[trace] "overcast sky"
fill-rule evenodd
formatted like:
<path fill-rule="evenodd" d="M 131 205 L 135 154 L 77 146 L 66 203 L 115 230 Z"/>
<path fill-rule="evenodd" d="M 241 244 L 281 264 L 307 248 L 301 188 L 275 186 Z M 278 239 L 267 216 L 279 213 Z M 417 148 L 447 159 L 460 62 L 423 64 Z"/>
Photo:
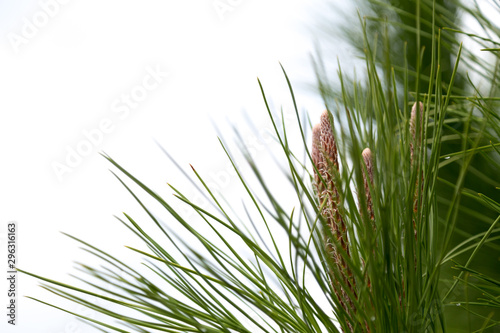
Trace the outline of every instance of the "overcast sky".
<path fill-rule="evenodd" d="M 266 1 L 262 0 L 126 1 L 26 0 L 0 2 L 0 75 L 1 203 L 0 236 L 2 241 L 0 257 L 6 259 L 6 227 L 9 220 L 18 222 L 18 263 L 20 268 L 58 280 L 70 281 L 69 273 L 75 273 L 72 261 L 92 260 L 78 248 L 78 244 L 62 235 L 61 231 L 71 234 L 117 253 L 135 242 L 113 216 L 138 211 L 135 203 L 109 171 L 110 165 L 98 153 L 104 151 L 160 192 L 169 194 L 166 181 L 183 189 L 188 184 L 154 142 L 160 143 L 189 172 L 189 162 L 228 193 L 236 189 L 224 179 L 227 166 L 213 123 L 217 125 L 228 141 L 232 141 L 231 123 L 240 129 L 244 139 L 258 157 L 263 146 L 271 144 L 249 130 L 245 114 L 264 134 L 269 125 L 257 82 L 260 78 L 276 111 L 291 112 L 291 102 L 279 63 L 285 67 L 295 88 L 300 109 L 308 111 L 313 120 L 324 110 L 320 98 L 306 86 L 315 80 L 309 59 L 315 38 L 310 26 L 321 1 L 291 0 Z M 4 314 L 0 326 L 2 332 L 58 333 L 67 332 L 98 332 L 70 316 L 24 297 L 18 297 L 18 326 L 14 329 L 6 323 Z M 62 305 L 72 311 L 85 312 L 82 308 L 52 297 L 41 289 L 35 279 L 20 275 L 18 279 L 18 294 L 33 296 Z M 6 282 L 3 278 L 0 286 L 1 304 L 5 303 Z"/>

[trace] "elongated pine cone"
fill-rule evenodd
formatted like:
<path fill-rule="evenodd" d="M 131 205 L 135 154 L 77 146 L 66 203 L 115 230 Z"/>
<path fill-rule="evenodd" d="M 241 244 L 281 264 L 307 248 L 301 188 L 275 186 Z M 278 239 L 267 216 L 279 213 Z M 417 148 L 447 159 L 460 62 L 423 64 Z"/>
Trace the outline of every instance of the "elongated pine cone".
<path fill-rule="evenodd" d="M 331 232 L 325 232 L 325 244 L 327 252 L 330 254 L 344 282 L 353 294 L 356 295 L 354 286 L 354 282 L 351 271 L 343 257 L 338 252 L 330 237 L 332 235 L 349 257 L 349 245 L 347 235 L 346 225 L 338 208 L 341 202 L 338 191 L 335 185 L 335 175 L 338 171 L 338 164 L 337 149 L 329 114 L 328 111 L 324 111 L 321 116 L 320 123 L 313 127 L 313 134 L 312 159 L 317 171 L 315 169 L 315 184 L 319 201 L 322 216 L 324 217 Z M 332 287 L 340 304 L 347 312 L 351 314 L 355 312 L 352 301 L 332 271 L 330 275 L 332 283 Z"/>
<path fill-rule="evenodd" d="M 375 225 L 373 224 L 374 218 L 374 213 L 373 208 L 372 197 L 370 191 L 370 185 L 373 185 L 373 176 L 372 153 L 369 148 L 365 148 L 362 153 L 363 160 L 366 168 L 366 173 L 363 168 L 363 173 L 364 187 L 366 199 L 367 209 L 369 217 L 372 222 L 373 227 L 375 230 Z"/>
<path fill-rule="evenodd" d="M 410 132 L 412 137 L 411 139 L 410 146 L 411 160 L 413 164 L 415 149 L 419 149 L 421 141 L 421 129 L 423 125 L 423 106 L 422 102 L 419 102 L 419 106 L 417 109 L 417 102 L 412 107 L 410 119 Z M 416 127 L 419 126 L 419 128 Z"/>

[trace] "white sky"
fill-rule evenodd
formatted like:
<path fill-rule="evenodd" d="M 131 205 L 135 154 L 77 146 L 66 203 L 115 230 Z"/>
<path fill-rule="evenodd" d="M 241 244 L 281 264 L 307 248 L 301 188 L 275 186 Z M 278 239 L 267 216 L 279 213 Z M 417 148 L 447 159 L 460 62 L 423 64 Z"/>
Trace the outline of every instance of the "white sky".
<path fill-rule="evenodd" d="M 60 234 L 63 231 L 113 251 L 136 242 L 112 216 L 139 211 L 137 206 L 108 170 L 110 166 L 97 152 L 104 151 L 148 184 L 168 195 L 167 181 L 182 189 L 187 184 L 155 144 L 157 139 L 188 173 L 190 163 L 206 175 L 220 175 L 227 165 L 211 122 L 217 123 L 229 141 L 234 137 L 227 124 L 235 124 L 250 143 L 254 138 L 244 122 L 243 109 L 258 126 L 269 126 L 256 78 L 260 78 L 277 112 L 282 104 L 286 112 L 291 110 L 287 87 L 278 62 L 284 65 L 295 87 L 300 108 L 309 110 L 312 119 L 317 119 L 323 108 L 320 98 L 306 89 L 305 83 L 314 81 L 309 56 L 313 49 L 311 34 L 307 29 L 310 13 L 322 1 L 300 0 L 224 0 L 219 2 L 233 5 L 231 10 L 219 15 L 212 0 L 176 1 L 145 0 L 141 1 L 49 0 L 39 1 L 0 1 L 0 114 L 0 153 L 3 158 L 0 166 L 1 206 L 0 222 L 2 241 L 0 256 L 4 268 L 6 223 L 10 221 L 18 222 L 18 256 L 20 268 L 59 280 L 70 281 L 69 273 L 75 273 L 72 262 L 90 260 L 78 247 L 77 243 Z M 76 332 L 98 332 L 61 312 L 23 297 L 18 297 L 18 327 L 7 326 L 3 309 L 0 331 L 49 333 Z M 21 275 L 17 277 L 20 295 L 28 295 L 55 302 L 73 311 L 82 311 L 80 307 L 52 297 L 41 289 L 35 279 Z M 67 164 L 68 150 L 90 151 L 58 176 L 54 170 L 54 163 Z M 6 285 L 2 278 L 0 304 L 4 304 Z M 136 100 L 127 105 L 125 99 L 131 93 Z M 84 132 L 96 141 L 90 146 Z M 260 144 L 253 148 L 260 153 Z M 234 191 L 232 184 L 225 190 Z M 44 10 L 42 4 L 51 4 Z"/>

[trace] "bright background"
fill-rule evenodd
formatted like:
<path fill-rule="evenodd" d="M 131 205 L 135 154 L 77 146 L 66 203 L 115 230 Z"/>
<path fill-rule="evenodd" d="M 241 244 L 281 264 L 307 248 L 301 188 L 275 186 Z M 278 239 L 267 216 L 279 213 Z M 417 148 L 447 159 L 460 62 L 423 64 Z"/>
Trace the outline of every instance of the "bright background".
<path fill-rule="evenodd" d="M 18 267 L 53 279 L 71 282 L 70 273 L 75 274 L 73 262 L 91 260 L 75 243 L 59 232 L 65 232 L 119 254 L 124 245 L 134 245 L 135 239 L 112 217 L 125 211 L 133 215 L 138 210 L 137 205 L 109 171 L 110 165 L 98 152 L 104 151 L 153 188 L 170 194 L 166 181 L 183 190 L 189 184 L 154 142 L 160 143 L 188 173 L 190 163 L 213 181 L 224 183 L 222 191 L 229 196 L 235 188 L 223 178 L 227 165 L 213 123 L 217 125 L 228 141 L 232 140 L 231 124 L 235 125 L 258 159 L 263 148 L 270 143 L 249 130 L 244 113 L 260 129 L 270 128 L 267 114 L 256 79 L 261 79 L 275 111 L 292 112 L 291 101 L 279 63 L 283 64 L 294 86 L 300 110 L 307 110 L 315 120 L 323 109 L 323 103 L 310 85 L 315 82 L 310 57 L 320 36 L 315 34 L 316 18 L 325 1 L 298 0 L 268 1 L 261 0 L 127 1 L 27 0 L 0 2 L 0 97 L 0 153 L 2 157 L 0 168 L 0 208 L 1 268 L 5 267 L 6 258 L 5 241 L 7 222 L 18 222 Z M 69 315 L 24 297 L 31 296 L 60 305 L 71 311 L 92 315 L 88 311 L 45 292 L 34 278 L 18 275 L 18 326 L 6 325 L 5 310 L 1 311 L 0 332 L 40 333 L 98 332 Z M 330 51 L 329 57 L 351 58 L 349 54 L 339 48 Z M 6 301 L 7 282 L 2 278 L 0 289 L 2 309 Z M 148 76 L 151 71 L 168 72 L 168 76 L 159 78 L 158 84 Z M 56 173 L 53 165 L 67 165 L 67 158 L 73 159 L 73 165 Z M 78 149 L 87 153 L 80 159 L 67 156 Z M 135 98 L 128 108 L 123 100 L 132 94 Z M 106 121 L 107 134 L 98 129 Z M 141 87 L 146 79 L 150 92 Z M 85 133 L 95 141 L 90 145 Z"/>

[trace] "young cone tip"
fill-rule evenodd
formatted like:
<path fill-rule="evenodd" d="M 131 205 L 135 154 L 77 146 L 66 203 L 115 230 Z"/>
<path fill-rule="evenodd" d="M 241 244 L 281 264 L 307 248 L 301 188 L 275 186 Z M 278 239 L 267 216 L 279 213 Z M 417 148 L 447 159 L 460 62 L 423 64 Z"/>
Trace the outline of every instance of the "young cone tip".
<path fill-rule="evenodd" d="M 418 111 L 419 121 L 419 127 L 422 127 L 423 117 L 423 103 L 418 101 L 419 107 L 417 107 L 417 103 L 416 101 L 412 107 L 410 121 L 410 129 L 413 140 L 415 140 L 417 129 L 417 113 Z"/>
<path fill-rule="evenodd" d="M 363 160 L 366 167 L 366 172 L 363 168 L 363 175 L 364 187 L 366 198 L 367 209 L 369 213 L 369 216 L 372 221 L 374 220 L 374 215 L 372 203 L 372 199 L 370 191 L 370 184 L 373 184 L 373 174 L 372 157 L 372 153 L 369 148 L 365 148 L 362 153 Z M 361 214 L 363 214 L 363 210 L 361 208 Z"/>
<path fill-rule="evenodd" d="M 321 115 L 320 122 L 321 133 L 320 138 L 322 152 L 326 155 L 332 164 L 336 167 L 338 167 L 337 155 L 337 151 L 335 139 L 333 133 L 332 125 L 330 119 L 329 113 L 326 109 Z"/>
<path fill-rule="evenodd" d="M 410 132 L 411 136 L 410 147 L 410 160 L 413 165 L 414 157 L 414 150 L 418 150 L 420 138 L 420 130 L 423 125 L 423 103 L 418 101 L 419 107 L 417 107 L 417 103 L 416 101 L 412 107 L 410 119 Z M 418 122 L 419 129 L 417 129 L 417 119 L 419 119 Z"/>
<path fill-rule="evenodd" d="M 371 148 L 365 148 L 362 153 L 363 160 L 366 166 L 367 170 L 370 175 L 372 174 L 372 153 L 370 149 Z"/>

